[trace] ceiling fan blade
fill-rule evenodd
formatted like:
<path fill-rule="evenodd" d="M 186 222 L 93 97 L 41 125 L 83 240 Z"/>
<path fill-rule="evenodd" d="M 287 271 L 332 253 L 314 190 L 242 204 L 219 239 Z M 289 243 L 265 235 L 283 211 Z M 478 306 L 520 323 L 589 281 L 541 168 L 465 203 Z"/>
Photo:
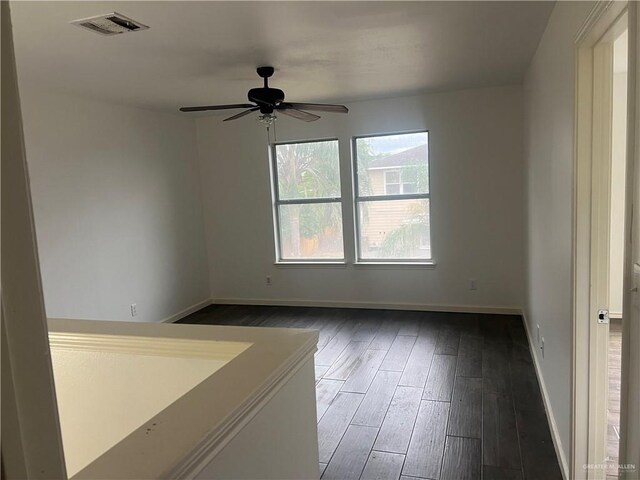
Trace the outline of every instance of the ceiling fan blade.
<path fill-rule="evenodd" d="M 339 113 L 348 113 L 348 109 L 345 105 L 325 104 L 303 103 L 299 103 L 285 102 L 280 105 L 289 106 L 296 109 L 302 109 L 306 110 L 326 112 Z"/>
<path fill-rule="evenodd" d="M 232 109 L 247 108 L 253 108 L 256 106 L 252 104 L 232 104 L 228 105 L 203 106 L 187 107 L 181 107 L 179 111 L 186 112 L 193 112 L 201 111 L 220 110 Z"/>
<path fill-rule="evenodd" d="M 222 121 L 229 121 L 237 119 L 247 115 L 257 110 L 259 110 L 259 107 L 255 107 L 250 109 L 249 109 L 242 112 L 233 116 L 227 118 Z"/>
<path fill-rule="evenodd" d="M 321 117 L 317 115 L 299 110 L 295 108 L 287 107 L 281 109 L 282 105 L 279 105 L 276 110 L 284 114 L 303 121 L 310 122 L 318 120 Z"/>

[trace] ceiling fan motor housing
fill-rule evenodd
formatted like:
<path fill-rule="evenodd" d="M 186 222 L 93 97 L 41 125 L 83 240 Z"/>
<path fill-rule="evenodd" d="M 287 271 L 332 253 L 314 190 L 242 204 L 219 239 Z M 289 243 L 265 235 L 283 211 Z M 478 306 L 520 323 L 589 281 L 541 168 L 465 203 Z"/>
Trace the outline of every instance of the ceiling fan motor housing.
<path fill-rule="evenodd" d="M 275 106 L 283 101 L 285 97 L 284 93 L 282 90 L 274 88 L 251 88 L 248 93 L 248 100 L 257 104 L 260 108 L 261 113 L 272 113 Z"/>

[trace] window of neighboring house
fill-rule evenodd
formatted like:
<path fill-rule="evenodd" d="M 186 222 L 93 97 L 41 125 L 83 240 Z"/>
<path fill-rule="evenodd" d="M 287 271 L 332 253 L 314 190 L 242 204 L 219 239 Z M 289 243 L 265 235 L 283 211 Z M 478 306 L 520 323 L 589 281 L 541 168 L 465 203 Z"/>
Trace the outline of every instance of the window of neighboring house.
<path fill-rule="evenodd" d="M 387 171 L 384 171 L 384 187 L 385 194 L 396 194 L 401 193 L 400 171 L 396 170 L 391 170 Z"/>
<path fill-rule="evenodd" d="M 429 262 L 432 258 L 431 246 L 428 131 L 415 133 L 360 137 L 354 138 L 355 188 L 357 255 L 359 261 Z"/>
<path fill-rule="evenodd" d="M 282 262 L 291 261 L 340 261 L 344 260 L 342 224 L 341 195 L 338 140 L 328 140 L 273 145 L 272 160 L 275 216 L 277 237 L 277 260 Z"/>
<path fill-rule="evenodd" d="M 417 190 L 417 182 L 408 175 L 402 175 L 403 171 L 401 170 L 384 170 L 384 191 L 386 195 L 402 193 L 415 193 Z"/>

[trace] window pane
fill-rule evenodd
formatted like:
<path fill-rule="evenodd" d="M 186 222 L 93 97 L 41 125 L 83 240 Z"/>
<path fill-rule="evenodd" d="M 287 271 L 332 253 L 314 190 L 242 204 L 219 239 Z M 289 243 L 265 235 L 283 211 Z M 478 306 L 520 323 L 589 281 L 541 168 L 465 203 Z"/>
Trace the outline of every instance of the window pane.
<path fill-rule="evenodd" d="M 339 259 L 344 258 L 343 249 L 342 226 L 341 203 L 330 203 L 294 205 L 280 205 L 279 211 L 281 258 L 290 260 L 299 259 L 320 259 L 324 258 Z"/>
<path fill-rule="evenodd" d="M 416 193 L 417 191 L 417 184 L 415 183 L 404 183 L 403 186 L 403 193 L 407 194 Z"/>
<path fill-rule="evenodd" d="M 410 192 L 405 191 L 401 193 L 429 193 L 428 148 L 428 132 L 409 134 L 389 135 L 356 139 L 358 186 L 358 192 L 359 196 L 385 195 L 385 171 L 387 179 L 386 183 L 392 182 L 390 175 L 396 175 L 399 171 L 400 182 L 415 183 L 415 187 L 410 187 Z"/>
<path fill-rule="evenodd" d="M 398 171 L 387 171 L 389 172 L 385 172 L 385 178 L 387 183 L 400 183 L 400 172 Z"/>
<path fill-rule="evenodd" d="M 429 199 L 414 199 L 412 200 L 366 201 L 358 202 L 359 212 L 359 235 L 360 255 L 362 259 L 387 259 L 391 260 L 414 259 L 431 259 L 430 226 Z"/>
<path fill-rule="evenodd" d="M 400 192 L 400 185 L 398 184 L 387 184 L 385 189 L 386 193 L 387 194 L 391 195 L 392 194 L 399 194 Z"/>
<path fill-rule="evenodd" d="M 280 145 L 276 146 L 277 179 L 280 199 L 321 198 L 334 198 L 340 196 L 340 180 L 338 146 L 338 141 L 322 141 L 305 143 Z"/>

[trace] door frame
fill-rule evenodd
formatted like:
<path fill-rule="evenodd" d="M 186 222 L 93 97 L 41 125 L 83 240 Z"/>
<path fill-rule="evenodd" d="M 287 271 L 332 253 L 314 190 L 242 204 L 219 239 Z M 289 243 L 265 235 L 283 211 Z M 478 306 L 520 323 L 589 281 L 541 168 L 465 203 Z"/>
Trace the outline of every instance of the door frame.
<path fill-rule="evenodd" d="M 606 459 L 607 397 L 608 384 L 607 356 L 609 325 L 597 323 L 597 309 L 608 307 L 611 140 L 611 78 L 612 49 L 608 46 L 627 23 L 630 39 L 634 38 L 636 7 L 625 2 L 600 1 L 594 7 L 576 37 L 576 102 L 574 160 L 572 322 L 573 326 L 571 478 L 604 479 L 606 472 L 602 467 Z M 629 126 L 635 111 L 632 93 L 636 72 L 629 63 L 628 104 Z M 627 194 L 626 201 L 625 230 L 630 224 L 630 200 Z M 628 150 L 626 171 L 630 171 L 632 155 Z M 636 49 L 630 40 L 629 57 L 636 54 Z M 630 127 L 626 135 L 633 136 L 634 132 Z M 629 282 L 625 273 L 625 289 Z"/>
<path fill-rule="evenodd" d="M 640 466 L 640 355 L 637 346 L 640 342 L 640 275 L 638 271 L 640 264 L 640 99 L 640 62 L 637 57 L 640 52 L 640 14 L 638 2 L 631 2 L 629 6 L 629 58 L 628 123 L 627 153 L 626 220 L 629 227 L 626 236 L 623 307 L 628 320 L 623 325 L 622 366 L 620 454 L 621 462 L 631 467 L 624 471 L 620 478 L 630 480 L 638 478 Z"/>

